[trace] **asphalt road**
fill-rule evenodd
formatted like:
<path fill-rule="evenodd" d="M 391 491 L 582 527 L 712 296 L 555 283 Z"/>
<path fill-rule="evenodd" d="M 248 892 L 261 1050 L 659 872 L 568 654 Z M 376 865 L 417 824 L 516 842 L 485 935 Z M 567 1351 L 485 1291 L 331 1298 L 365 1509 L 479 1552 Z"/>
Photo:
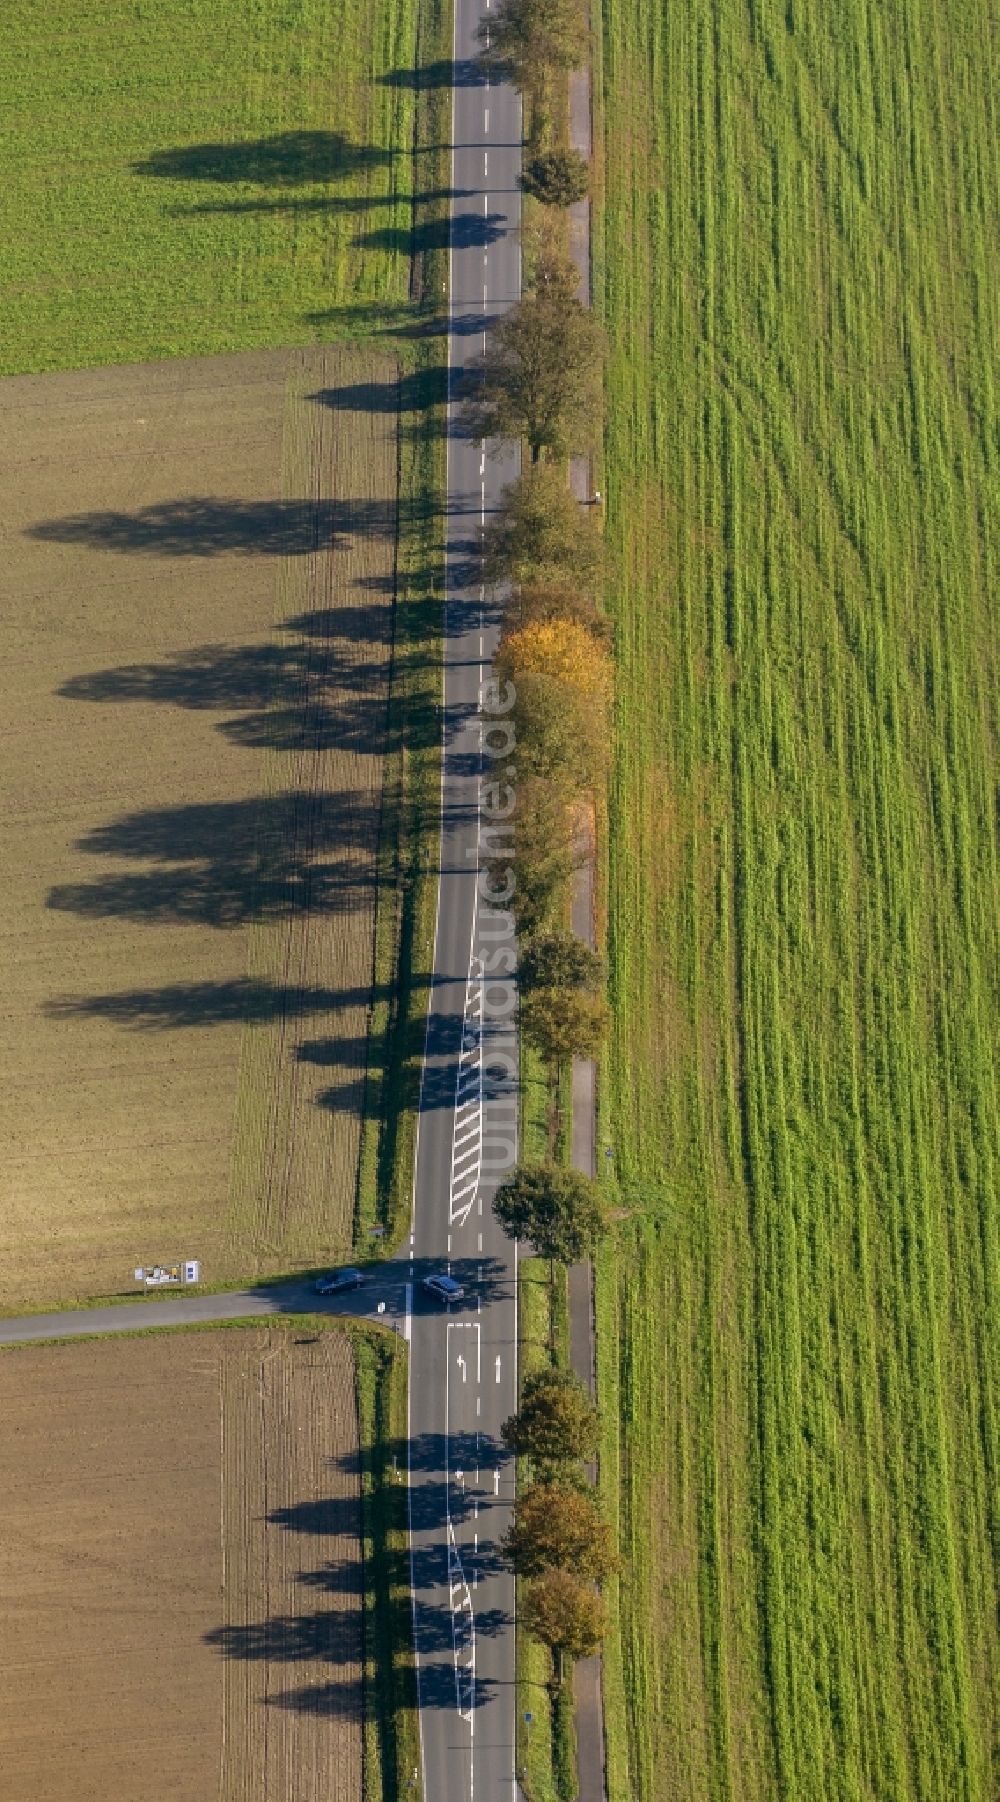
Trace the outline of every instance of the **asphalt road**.
<path fill-rule="evenodd" d="M 425 1797 L 431 1802 L 508 1802 L 515 1795 L 514 1580 L 496 1564 L 495 1544 L 509 1519 L 515 1472 L 498 1439 L 499 1426 L 517 1404 L 516 1270 L 514 1248 L 497 1229 L 490 1206 L 493 1188 L 516 1155 L 516 1064 L 512 1026 L 514 945 L 511 921 L 478 876 L 482 836 L 481 791 L 507 741 L 503 726 L 484 737 L 479 697 L 497 639 L 497 617 L 480 584 L 477 529 L 520 466 L 516 451 L 472 442 L 459 433 L 454 404 L 449 411 L 441 877 L 416 1167 L 412 1246 L 417 1270 L 436 1261 L 467 1285 L 467 1303 L 449 1316 L 421 1311 L 413 1317 L 410 1368 L 410 1475 L 412 1568 Z M 520 294 L 519 189 L 522 108 L 512 88 L 483 84 L 472 67 L 483 0 L 456 0 L 453 107 L 450 357 L 454 395 L 466 364 L 482 351 L 484 323 L 516 301 Z"/>

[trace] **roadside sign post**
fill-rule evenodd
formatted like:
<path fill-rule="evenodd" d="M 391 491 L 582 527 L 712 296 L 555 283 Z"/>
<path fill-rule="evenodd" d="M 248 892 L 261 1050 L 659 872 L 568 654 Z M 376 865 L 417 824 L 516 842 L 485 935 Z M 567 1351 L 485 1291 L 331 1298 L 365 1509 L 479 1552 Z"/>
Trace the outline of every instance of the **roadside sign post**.
<path fill-rule="evenodd" d="M 176 1263 L 134 1267 L 134 1281 L 148 1288 L 197 1285 L 201 1279 L 201 1265 L 199 1259 L 189 1259 Z"/>

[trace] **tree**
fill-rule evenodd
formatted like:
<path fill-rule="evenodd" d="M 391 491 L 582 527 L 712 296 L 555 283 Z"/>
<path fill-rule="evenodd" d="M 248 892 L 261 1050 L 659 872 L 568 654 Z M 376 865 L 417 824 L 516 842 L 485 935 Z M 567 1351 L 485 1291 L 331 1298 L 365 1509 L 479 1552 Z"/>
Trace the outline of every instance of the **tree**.
<path fill-rule="evenodd" d="M 603 959 L 573 933 L 562 929 L 538 934 L 526 942 L 519 967 L 520 1023 L 523 1035 L 549 1063 L 558 1066 L 571 1056 L 593 1056 L 608 1030 L 608 1009 L 602 993 L 604 978 Z"/>
<path fill-rule="evenodd" d="M 605 997 L 582 990 L 561 991 L 555 988 L 543 988 L 535 991 L 522 999 L 519 1017 L 522 1034 L 526 1042 L 534 1047 L 547 1064 L 558 1069 L 573 1057 L 588 1058 L 596 1056 L 607 1035 L 609 1027 L 609 1011 Z"/>
<path fill-rule="evenodd" d="M 525 164 L 521 177 L 521 185 L 524 191 L 543 204 L 561 208 L 566 208 L 586 197 L 589 186 L 589 170 L 585 160 L 575 149 L 556 149 L 537 153 Z"/>
<path fill-rule="evenodd" d="M 565 784 L 528 774 L 523 759 L 516 792 L 513 853 L 489 858 L 488 866 L 494 889 L 502 887 L 507 869 L 513 877 L 513 908 L 523 933 L 530 933 L 542 927 L 547 920 L 564 912 L 570 878 L 586 859 L 586 848 L 574 826 Z"/>
<path fill-rule="evenodd" d="M 538 206 L 531 218 L 522 224 L 520 234 L 522 249 L 524 289 L 535 293 L 566 298 L 579 298 L 580 272 L 572 257 L 564 250 L 560 241 L 561 228 L 555 209 Z"/>
<path fill-rule="evenodd" d="M 548 1481 L 534 1484 L 523 1492 L 516 1504 L 514 1520 L 501 1541 L 503 1551 L 520 1577 L 537 1577 L 550 1568 L 572 1571 L 576 1575 L 600 1583 L 618 1566 L 612 1531 L 600 1512 L 589 1486 L 582 1488 L 563 1481 Z"/>
<path fill-rule="evenodd" d="M 604 960 L 572 931 L 560 930 L 540 933 L 529 939 L 522 949 L 519 966 L 519 985 L 522 996 L 544 988 L 578 988 L 591 992 L 601 992 L 605 978 Z"/>
<path fill-rule="evenodd" d="M 602 651 L 610 652 L 613 634 L 610 619 L 597 611 L 592 597 L 567 584 L 543 585 L 527 584 L 513 591 L 505 611 L 504 622 L 505 635 L 531 624 L 558 621 L 570 622 L 586 628 Z"/>
<path fill-rule="evenodd" d="M 520 770 L 561 785 L 564 791 L 594 789 L 603 776 L 607 755 L 606 721 L 602 710 L 590 705 L 581 690 L 550 675 L 527 672 L 518 675 L 513 713 Z"/>
<path fill-rule="evenodd" d="M 607 1215 L 598 1183 L 573 1169 L 546 1162 L 522 1164 L 496 1191 L 493 1204 L 495 1215 L 508 1237 L 530 1240 L 539 1254 L 549 1260 L 551 1266 L 556 1261 L 568 1264 L 593 1254 L 607 1230 Z"/>
<path fill-rule="evenodd" d="M 546 462 L 526 471 L 503 491 L 497 513 L 482 535 L 487 579 L 494 583 L 509 580 L 545 586 L 571 582 L 587 590 L 597 590 L 605 559 L 603 540 L 591 510 L 582 507 L 569 491 L 563 471 Z"/>
<path fill-rule="evenodd" d="M 471 365 L 464 383 L 463 424 L 473 438 L 527 438 L 533 463 L 547 450 L 558 456 L 587 447 L 600 414 L 600 384 L 604 333 L 592 312 L 575 299 L 556 292 L 527 295 L 494 324 L 487 351 Z"/>
<path fill-rule="evenodd" d="M 607 656 L 588 626 L 572 619 L 532 620 L 506 634 L 500 644 L 495 661 L 496 672 L 507 680 L 516 680 L 525 673 L 549 675 L 576 687 L 605 715 L 610 699 L 610 670 Z"/>
<path fill-rule="evenodd" d="M 480 62 L 490 75 L 506 74 L 521 91 L 537 97 L 547 76 L 581 66 L 586 53 L 586 29 L 581 0 L 500 0 L 499 5 L 479 27 L 477 34 L 481 47 Z"/>
<path fill-rule="evenodd" d="M 601 1597 L 591 1585 L 570 1571 L 551 1569 L 527 1585 L 522 1604 L 522 1617 L 529 1632 L 547 1646 L 556 1658 L 556 1684 L 562 1686 L 564 1657 L 578 1658 L 592 1655 L 597 1649 L 606 1631 L 606 1615 Z"/>
<path fill-rule="evenodd" d="M 574 1373 L 552 1367 L 534 1373 L 525 1380 L 519 1410 L 502 1424 L 501 1437 L 506 1446 L 517 1455 L 530 1456 L 537 1465 L 555 1464 L 572 1460 L 592 1458 L 596 1454 L 599 1431 L 599 1413 L 593 1400 Z"/>

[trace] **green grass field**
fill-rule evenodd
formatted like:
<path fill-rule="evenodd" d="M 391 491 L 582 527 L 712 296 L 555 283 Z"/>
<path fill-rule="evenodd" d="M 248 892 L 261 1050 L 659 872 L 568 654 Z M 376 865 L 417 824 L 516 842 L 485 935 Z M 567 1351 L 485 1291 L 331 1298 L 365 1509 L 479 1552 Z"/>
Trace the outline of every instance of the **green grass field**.
<path fill-rule="evenodd" d="M 1000 1653 L 997 1635 L 998 1122 L 997 639 L 989 604 L 997 592 L 997 99 L 994 22 L 985 2 L 701 0 L 677 8 L 636 0 L 604 7 L 597 43 L 607 209 L 595 248 L 611 346 L 606 478 L 609 528 L 621 565 L 617 612 L 620 688 L 609 882 L 614 1028 L 602 1118 L 631 1214 L 599 1286 L 602 1397 L 609 1425 L 603 1468 L 631 1564 L 605 1666 L 613 1799 L 983 1799 L 1000 1788 Z"/>
<path fill-rule="evenodd" d="M 0 185 L 4 256 L 1 374 L 310 342 L 344 332 L 370 311 L 407 300 L 412 196 L 434 186 L 434 156 L 413 153 L 416 105 L 414 70 L 440 26 L 438 0 L 399 0 L 374 7 L 361 0 L 189 0 L 47 0 L 45 7 L 13 0 L 4 15 L 4 76 L 0 98 Z M 426 240 L 435 245 L 441 224 L 430 222 Z"/>

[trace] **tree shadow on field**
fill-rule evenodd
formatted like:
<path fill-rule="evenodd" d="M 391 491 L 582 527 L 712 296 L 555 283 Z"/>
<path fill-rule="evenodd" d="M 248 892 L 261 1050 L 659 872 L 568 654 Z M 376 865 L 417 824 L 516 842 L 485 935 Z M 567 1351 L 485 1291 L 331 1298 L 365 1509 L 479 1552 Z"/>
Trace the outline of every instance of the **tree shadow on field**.
<path fill-rule="evenodd" d="M 289 188 L 319 182 L 334 182 L 393 164 L 396 153 L 376 146 L 354 143 L 339 131 L 299 129 L 252 140 L 194 144 L 157 150 L 131 164 L 133 172 L 139 176 L 183 182 L 204 182 L 227 185 L 252 184 L 262 187 Z"/>
<path fill-rule="evenodd" d="M 454 314 L 427 312 L 415 303 L 394 307 L 369 303 L 352 303 L 307 313 L 303 316 L 306 323 L 317 326 L 332 326 L 340 332 L 361 337 L 386 337 L 403 341 L 421 341 L 450 334 L 456 336 L 470 336 L 482 332 L 483 316 L 481 311 Z"/>
<path fill-rule="evenodd" d="M 398 380 L 387 382 L 363 382 L 315 391 L 309 398 L 317 403 L 337 411 L 367 413 L 406 414 L 425 411 L 448 403 L 449 369 L 438 366 L 402 374 Z"/>
<path fill-rule="evenodd" d="M 367 1700 L 361 1669 L 365 1573 L 360 1556 L 323 1556 L 341 1541 L 357 1547 L 361 1532 L 360 1453 L 357 1448 L 330 1461 L 330 1467 L 355 1481 L 328 1494 L 274 1508 L 266 1524 L 301 1542 L 304 1563 L 291 1580 L 305 1605 L 254 1620 L 226 1623 L 207 1632 L 203 1641 L 227 1659 L 269 1667 L 262 1703 L 311 1715 L 360 1718 Z M 448 1709 L 456 1707 L 456 1676 L 463 1682 L 464 1704 L 482 1705 L 495 1693 L 492 1684 L 477 1684 L 474 1697 L 467 1670 L 457 1668 L 470 1646 L 467 1606 L 452 1608 L 454 1568 L 448 1553 L 448 1520 L 459 1528 L 464 1594 L 480 1602 L 477 1584 L 502 1569 L 501 1550 L 488 1531 L 493 1498 L 484 1492 L 475 1498 L 455 1479 L 456 1459 L 464 1459 L 471 1474 L 474 1452 L 482 1458 L 484 1471 L 509 1455 L 493 1440 L 429 1433 L 380 1448 L 382 1480 L 390 1482 L 388 1471 L 409 1472 L 409 1486 L 390 1487 L 390 1504 L 401 1518 L 408 1501 L 414 1530 L 433 1537 L 413 1546 L 382 1547 L 375 1579 L 388 1598 L 404 1598 L 414 1592 L 416 1628 L 421 1655 L 438 1660 L 421 1675 L 421 1699 L 425 1707 Z M 513 1625 L 507 1608 L 483 1603 L 472 1608 L 476 1635 L 495 1638 Z M 284 1690 L 278 1667 L 318 1666 L 314 1681 Z M 484 1530 L 477 1546 L 469 1542 L 468 1527 L 474 1516 Z"/>
<path fill-rule="evenodd" d="M 346 547 L 353 534 L 395 539 L 398 529 L 412 526 L 427 515 L 427 505 L 417 502 L 398 508 L 395 500 L 350 499 L 245 501 L 207 496 L 193 496 L 153 503 L 134 512 L 103 510 L 38 521 L 26 534 L 39 541 L 125 553 L 207 558 L 223 555 L 298 557 Z"/>
<path fill-rule="evenodd" d="M 509 228 L 508 216 L 503 213 L 484 214 L 470 211 L 449 217 L 433 218 L 406 228 L 391 226 L 379 227 L 357 236 L 354 241 L 358 247 L 407 254 L 424 254 L 436 250 L 486 248 L 502 237 Z"/>
<path fill-rule="evenodd" d="M 399 90 L 426 92 L 433 89 L 448 89 L 462 87 L 485 86 L 486 74 L 476 58 L 447 58 L 420 65 L 394 69 L 379 77 L 380 85 Z"/>
<path fill-rule="evenodd" d="M 441 731 L 436 708 L 421 715 L 413 708 L 404 722 L 389 713 L 389 683 L 393 620 L 388 606 L 374 603 L 315 610 L 285 622 L 278 637 L 257 645 L 203 645 L 154 663 L 125 665 L 71 677 L 57 692 L 68 700 L 115 704 L 125 702 L 170 705 L 193 711 L 230 712 L 235 716 L 217 721 L 214 728 L 239 747 L 301 754 L 335 749 L 373 756 L 436 745 Z M 408 618 L 407 666 L 415 672 L 425 655 L 421 644 L 436 632 L 437 622 L 429 610 L 414 606 Z M 374 848 L 379 799 L 372 795 L 369 831 L 363 829 L 366 801 L 356 792 L 346 791 L 339 798 L 343 813 L 355 815 L 353 826 L 366 850 Z M 224 829 L 223 850 L 234 831 L 242 847 L 249 829 L 232 808 L 208 819 L 208 825 Z M 266 839 L 273 844 L 279 827 L 292 825 L 283 801 Z M 364 585 L 376 593 L 394 586 L 394 577 L 365 578 Z M 93 835 L 78 848 L 90 850 L 105 848 Z M 317 797 L 326 817 L 337 797 Z M 322 834 L 337 831 L 335 820 L 324 818 Z"/>

